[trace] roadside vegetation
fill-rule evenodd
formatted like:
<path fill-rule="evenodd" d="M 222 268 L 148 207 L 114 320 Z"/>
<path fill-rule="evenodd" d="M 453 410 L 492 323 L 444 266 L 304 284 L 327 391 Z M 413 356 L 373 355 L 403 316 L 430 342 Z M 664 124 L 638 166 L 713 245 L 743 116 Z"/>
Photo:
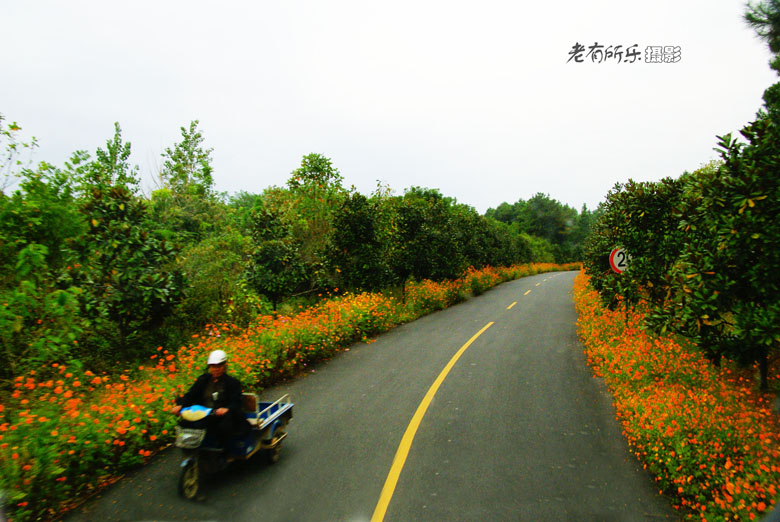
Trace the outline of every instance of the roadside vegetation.
<path fill-rule="evenodd" d="M 12 379 L 12 393 L 0 402 L 0 468 L 0 485 L 6 497 L 9 518 L 16 521 L 54 518 L 100 488 L 118 479 L 124 472 L 146 461 L 149 457 L 172 442 L 176 418 L 169 413 L 174 396 L 182 394 L 203 370 L 207 353 L 218 348 L 229 353 L 231 373 L 240 379 L 247 389 L 259 389 L 309 370 L 313 365 L 336 354 L 342 348 L 356 342 L 371 342 L 371 337 L 426 314 L 453 305 L 505 281 L 544 272 L 577 269 L 580 265 L 526 264 L 503 268 L 470 269 L 459 279 L 437 282 L 428 280 L 409 282 L 404 296 L 387 293 L 348 293 L 327 297 L 314 306 L 302 308 L 289 315 L 275 314 L 257 316 L 246 328 L 227 323 L 211 325 L 178 349 L 152 348 L 142 364 L 118 373 L 97 373 L 72 365 L 53 363 Z"/>
<path fill-rule="evenodd" d="M 778 498 L 780 460 L 777 417 L 771 406 L 780 389 L 776 367 L 780 354 L 780 180 L 780 82 L 767 88 L 757 117 L 740 131 L 741 139 L 728 134 L 716 138 L 720 158 L 675 178 L 665 178 L 658 182 L 619 182 L 602 203 L 584 248 L 584 273 L 578 281 L 577 300 L 580 313 L 580 330 L 591 363 L 615 393 L 615 404 L 631 447 L 657 479 L 661 491 L 675 496 L 678 507 L 694 520 L 753 520 L 767 511 Z M 768 44 L 775 56 L 769 65 L 780 74 L 780 3 L 772 1 L 747 6 L 745 19 Z M 610 268 L 610 251 L 622 247 L 629 255 L 627 267 L 620 275 Z"/>
<path fill-rule="evenodd" d="M 138 168 L 130 163 L 131 148 L 116 123 L 112 137 L 92 155 L 78 150 L 62 167 L 28 160 L 36 141 L 22 139 L 18 124 L 6 124 L 0 115 L 0 143 L 6 148 L 0 166 L 0 305 L 0 383 L 54 362 L 102 371 L 138 362 L 152 346 L 176 346 L 205 325 L 224 322 L 246 327 L 256 316 L 315 304 L 322 294 L 393 289 L 403 293 L 409 281 L 444 281 L 460 277 L 467 269 L 535 262 L 568 262 L 576 260 L 571 245 L 581 244 L 576 212 L 556 222 L 556 236 L 538 237 L 532 223 L 527 228 L 486 217 L 434 189 L 413 187 L 396 196 L 384 185 L 368 196 L 344 187 L 338 169 L 323 154 L 306 154 L 283 187 L 270 187 L 257 194 L 242 192 L 232 196 L 215 192 L 210 151 L 196 121 L 181 129 L 181 141 L 164 151 L 156 189 L 143 195 Z M 540 194 L 535 199 L 546 203 L 541 213 L 557 214 L 566 207 Z"/>
<path fill-rule="evenodd" d="M 14 521 L 50 517 L 65 498 L 81 498 L 170 442 L 173 419 L 163 414 L 172 399 L 203 368 L 204 353 L 216 343 L 231 353 L 231 367 L 250 388 L 292 376 L 344 346 L 481 292 L 500 281 L 571 262 L 583 236 L 578 231 L 579 215 L 545 195 L 533 199 L 544 204 L 535 215 L 554 214 L 556 236 L 541 236 L 532 223 L 509 223 L 487 217 L 431 188 L 411 187 L 399 196 L 383 185 L 367 196 L 344 186 L 342 176 L 330 159 L 320 154 L 305 155 L 283 187 L 269 187 L 258 194 L 243 192 L 230 196 L 215 192 L 211 154 L 196 120 L 181 129 L 181 140 L 164 150 L 154 191 L 143 193 L 138 168 L 131 163 L 131 146 L 116 123 L 112 137 L 92 154 L 79 150 L 62 166 L 33 162 L 37 141 L 23 138 L 21 127 L 0 117 L 0 268 L 0 493 Z"/>
<path fill-rule="evenodd" d="M 741 130 L 742 140 L 728 134 L 718 137 L 717 148 L 721 158 L 675 179 L 665 178 L 658 182 L 620 182 L 608 193 L 586 243 L 584 261 L 592 285 L 600 294 L 606 305 L 613 309 L 621 300 L 632 305 L 644 299 L 649 307 L 647 324 L 656 331 L 676 333 L 693 341 L 713 364 L 718 366 L 723 358 L 740 362 L 744 367 L 759 364 L 761 390 L 768 390 L 769 365 L 780 347 L 780 257 L 780 176 L 780 86 L 780 81 L 764 91 L 764 104 L 754 119 Z M 746 18 L 759 28 L 759 34 L 768 37 L 773 52 L 780 52 L 777 36 L 780 32 L 780 3 L 772 2 L 749 8 Z M 631 258 L 625 271 L 619 275 L 610 270 L 609 255 L 611 250 L 618 247 L 625 249 Z M 771 65 L 780 73 L 780 58 L 775 58 Z"/>
<path fill-rule="evenodd" d="M 657 336 L 643 328 L 651 312 L 645 300 L 631 306 L 621 299 L 612 309 L 604 305 L 598 293 L 589 286 L 589 278 L 582 272 L 575 281 L 575 299 L 579 315 L 578 328 L 590 364 L 598 376 L 603 378 L 613 394 L 616 411 L 631 450 L 655 478 L 660 493 L 668 495 L 686 519 L 711 521 L 732 520 L 760 520 L 770 509 L 778 497 L 780 480 L 780 424 L 772 408 L 773 396 L 757 392 L 754 380 L 755 366 L 745 369 L 729 361 L 715 367 L 696 346 L 685 339 L 668 334 Z M 780 383 L 776 370 L 769 379 L 774 386 Z"/>

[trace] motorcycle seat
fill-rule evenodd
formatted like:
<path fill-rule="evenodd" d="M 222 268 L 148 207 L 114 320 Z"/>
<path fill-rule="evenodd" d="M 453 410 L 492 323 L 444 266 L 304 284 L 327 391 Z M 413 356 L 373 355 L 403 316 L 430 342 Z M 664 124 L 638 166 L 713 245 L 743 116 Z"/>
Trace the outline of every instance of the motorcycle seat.
<path fill-rule="evenodd" d="M 253 426 L 257 426 L 259 420 L 259 401 L 258 396 L 254 393 L 243 393 L 242 402 L 242 407 L 247 421 Z"/>

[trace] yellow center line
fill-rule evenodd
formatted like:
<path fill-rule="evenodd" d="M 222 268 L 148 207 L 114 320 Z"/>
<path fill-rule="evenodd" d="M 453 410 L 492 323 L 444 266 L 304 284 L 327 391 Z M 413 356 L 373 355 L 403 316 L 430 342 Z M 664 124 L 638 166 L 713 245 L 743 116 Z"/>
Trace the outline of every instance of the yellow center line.
<path fill-rule="evenodd" d="M 495 322 L 491 321 L 466 342 L 450 360 L 436 379 L 422 400 L 404 434 L 397 450 L 389 473 L 370 522 L 379 522 L 383 520 L 408 455 L 417 430 L 434 396 L 452 368 L 461 356 L 476 339 Z"/>
<path fill-rule="evenodd" d="M 528 295 L 531 291 L 532 290 L 527 290 L 529 291 L 526 291 L 524 295 Z"/>
<path fill-rule="evenodd" d="M 537 287 L 541 285 L 541 283 L 536 283 L 535 287 L 536 285 Z"/>
<path fill-rule="evenodd" d="M 508 311 L 510 309 L 517 304 L 516 300 L 515 302 L 511 303 L 507 308 Z"/>

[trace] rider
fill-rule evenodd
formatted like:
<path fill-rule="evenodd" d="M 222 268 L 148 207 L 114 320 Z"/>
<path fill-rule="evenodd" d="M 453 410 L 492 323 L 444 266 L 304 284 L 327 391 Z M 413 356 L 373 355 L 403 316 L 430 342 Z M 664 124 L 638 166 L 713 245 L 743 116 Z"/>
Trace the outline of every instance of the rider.
<path fill-rule="evenodd" d="M 207 361 L 208 372 L 200 375 L 186 394 L 176 399 L 177 405 L 171 411 L 178 416 L 182 408 L 198 404 L 214 409 L 215 416 L 211 421 L 211 427 L 216 435 L 219 444 L 224 447 L 231 436 L 246 434 L 251 427 L 244 415 L 242 405 L 242 388 L 239 380 L 227 374 L 226 369 L 227 357 L 225 352 L 221 350 L 215 350 L 210 353 Z"/>

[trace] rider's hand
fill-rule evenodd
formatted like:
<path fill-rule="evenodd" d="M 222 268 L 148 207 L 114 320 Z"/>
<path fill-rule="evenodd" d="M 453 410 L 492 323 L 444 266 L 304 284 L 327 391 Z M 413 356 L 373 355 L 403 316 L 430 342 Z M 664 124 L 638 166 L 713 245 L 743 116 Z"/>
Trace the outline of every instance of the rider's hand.
<path fill-rule="evenodd" d="M 218 408 L 215 412 L 216 415 L 219 416 L 225 415 L 228 411 L 228 409 L 226 408 Z"/>
<path fill-rule="evenodd" d="M 182 408 L 182 406 L 178 405 L 174 407 L 173 407 L 171 411 L 174 415 L 179 415 L 180 412 Z"/>

